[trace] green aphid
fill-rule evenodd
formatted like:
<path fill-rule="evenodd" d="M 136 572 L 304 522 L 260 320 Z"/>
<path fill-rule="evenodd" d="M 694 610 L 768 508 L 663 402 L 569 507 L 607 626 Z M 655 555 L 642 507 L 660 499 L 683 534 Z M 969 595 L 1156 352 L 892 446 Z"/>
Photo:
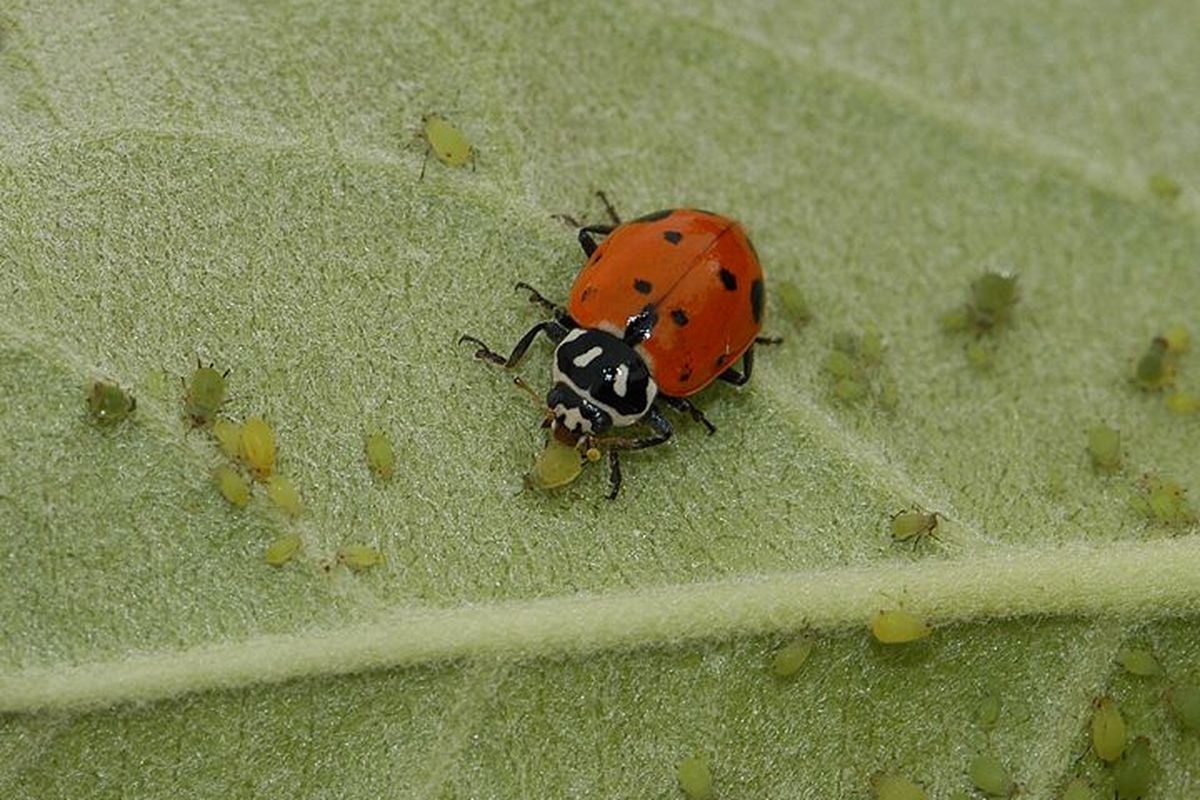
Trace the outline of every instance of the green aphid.
<path fill-rule="evenodd" d="M 474 167 L 475 150 L 466 135 L 442 116 L 435 114 L 429 114 L 423 117 L 423 134 L 427 144 L 426 157 L 423 163 L 420 178 L 423 179 L 428 156 L 431 152 L 444 164 L 454 167 L 460 167 L 470 161 Z"/>
<path fill-rule="evenodd" d="M 303 505 L 297 490 L 287 477 L 280 475 L 274 475 L 266 481 L 267 494 L 271 501 L 288 516 L 293 518 L 299 515 L 303 509 Z"/>
<path fill-rule="evenodd" d="M 214 421 L 211 431 L 214 438 L 223 454 L 230 459 L 239 459 L 241 451 L 242 425 L 227 418 L 219 418 Z"/>
<path fill-rule="evenodd" d="M 793 283 L 789 281 L 777 282 L 773 289 L 773 293 L 778 302 L 783 313 L 797 328 L 808 324 L 812 318 L 811 309 L 802 291 Z"/>
<path fill-rule="evenodd" d="M 1132 743 L 1122 758 L 1113 766 L 1113 780 L 1116 800 L 1141 800 L 1147 796 L 1158 771 L 1158 766 L 1151 753 L 1149 740 L 1143 736 L 1138 736 Z"/>
<path fill-rule="evenodd" d="M 862 369 L 855 359 L 843 351 L 835 349 L 828 353 L 822 364 L 824 370 L 833 377 L 851 379 L 858 378 L 862 373 Z"/>
<path fill-rule="evenodd" d="M 773 656 L 771 669 L 774 675 L 780 678 L 790 678 L 797 674 L 803 665 L 808 659 L 814 647 L 814 640 L 808 636 L 803 636 L 778 649 Z"/>
<path fill-rule="evenodd" d="M 977 703 L 975 710 L 975 720 L 981 729 L 990 730 L 995 727 L 999 719 L 1001 708 L 1000 696 L 994 692 L 990 692 Z"/>
<path fill-rule="evenodd" d="M 1181 195 L 1183 190 L 1180 184 L 1164 173 L 1154 173 L 1149 176 L 1147 183 L 1149 190 L 1155 195 L 1161 199 L 1168 202 L 1175 202 Z"/>
<path fill-rule="evenodd" d="M 382 481 L 390 481 L 394 473 L 396 458 L 391 442 L 383 431 L 372 431 L 366 438 L 366 458 L 369 469 Z"/>
<path fill-rule="evenodd" d="M 529 479 L 534 487 L 544 490 L 556 489 L 573 482 L 582 472 L 583 460 L 580 453 L 574 446 L 562 442 L 552 436 L 543 451 L 538 456 L 529 474 Z"/>
<path fill-rule="evenodd" d="M 339 549 L 337 553 L 337 561 L 356 573 L 360 572 L 385 562 L 385 557 L 379 550 L 363 545 L 350 545 Z"/>
<path fill-rule="evenodd" d="M 972 313 L 968 307 L 960 307 L 943 313 L 939 319 L 940 325 L 945 332 L 952 333 L 964 332 L 969 330 L 972 326 Z"/>
<path fill-rule="evenodd" d="M 862 400 L 867 397 L 869 388 L 867 384 L 861 381 L 853 379 L 845 378 L 835 382 L 833 389 L 834 396 L 839 400 L 849 403 L 854 403 Z"/>
<path fill-rule="evenodd" d="M 282 566 L 291 560 L 302 548 L 302 540 L 300 535 L 295 533 L 288 533 L 280 536 L 271 542 L 265 552 L 265 560 L 267 564 L 276 567 Z"/>
<path fill-rule="evenodd" d="M 680 788 L 688 800 L 711 800 L 714 796 L 713 778 L 710 768 L 704 760 L 698 757 L 690 757 L 680 762 L 677 768 L 677 778 Z"/>
<path fill-rule="evenodd" d="M 92 381 L 88 388 L 87 405 L 92 418 L 100 426 L 112 426 L 128 418 L 136 408 L 136 398 L 116 384 L 103 381 Z"/>
<path fill-rule="evenodd" d="M 195 428 L 211 424 L 226 399 L 226 379 L 229 369 L 223 373 L 217 370 L 211 364 L 205 368 L 198 363 L 187 386 L 187 393 L 185 399 L 185 412 Z"/>
<path fill-rule="evenodd" d="M 1000 327 L 1009 321 L 1012 309 L 1018 299 L 1016 276 L 991 272 L 987 272 L 971 284 L 972 306 L 976 326 L 984 330 Z"/>
<path fill-rule="evenodd" d="M 1171 413 L 1182 416 L 1191 414 L 1200 413 L 1200 395 L 1183 392 L 1174 392 L 1165 397 L 1165 402 L 1168 409 Z"/>
<path fill-rule="evenodd" d="M 1071 780 L 1064 788 L 1063 792 L 1060 797 L 1060 800 L 1095 800 L 1095 795 L 1092 786 L 1086 779 L 1078 777 Z"/>
<path fill-rule="evenodd" d="M 911 613 L 901 609 L 880 610 L 872 619 L 870 625 L 872 633 L 876 640 L 884 644 L 902 644 L 907 643 L 928 637 L 932 632 L 932 628 L 922 619 Z"/>
<path fill-rule="evenodd" d="M 876 800 L 927 800 L 927 794 L 921 786 L 902 776 L 890 773 L 879 773 L 872 777 L 872 789 Z"/>
<path fill-rule="evenodd" d="M 223 465 L 216 468 L 213 472 L 213 478 L 225 499 L 231 504 L 239 508 L 243 508 L 248 504 L 250 497 L 250 487 L 240 473 L 228 465 Z"/>
<path fill-rule="evenodd" d="M 1103 474 L 1110 474 L 1115 472 L 1120 468 L 1121 460 L 1121 440 L 1119 431 L 1104 424 L 1097 424 L 1088 430 L 1087 434 L 1088 444 L 1088 450 L 1095 472 Z"/>
<path fill-rule="evenodd" d="M 1189 349 L 1190 341 L 1190 336 L 1187 327 L 1181 324 L 1174 324 L 1167 328 L 1159 338 L 1164 342 L 1168 353 L 1175 354 L 1183 353 Z"/>
<path fill-rule="evenodd" d="M 1200 733 L 1200 685 L 1193 683 L 1175 685 L 1167 692 L 1167 703 L 1174 716 L 1184 728 L 1194 733 Z"/>
<path fill-rule="evenodd" d="M 965 344 L 964 351 L 968 364 L 973 368 L 982 372 L 989 371 L 994 365 L 994 348 L 989 346 L 980 340 L 974 340 Z"/>
<path fill-rule="evenodd" d="M 1146 391 L 1157 391 L 1172 383 L 1174 376 L 1174 363 L 1165 340 L 1161 337 L 1156 337 L 1147 350 L 1139 359 L 1136 364 L 1134 374 L 1134 382 L 1140 388 Z"/>
<path fill-rule="evenodd" d="M 1147 475 L 1138 481 L 1140 493 L 1130 499 L 1130 507 L 1146 516 L 1151 522 L 1171 526 L 1185 525 L 1195 521 L 1196 517 L 1185 496 L 1186 490 L 1178 483 Z"/>
<path fill-rule="evenodd" d="M 273 474 L 275 467 L 276 451 L 274 433 L 269 423 L 259 417 L 250 417 L 242 424 L 239 455 L 258 479 L 264 481 Z"/>
<path fill-rule="evenodd" d="M 981 754 L 972 761 L 968 768 L 968 776 L 975 787 L 986 796 L 993 797 L 1006 797 L 1012 794 L 1015 788 L 1014 784 L 1002 762 L 992 754 Z"/>
<path fill-rule="evenodd" d="M 1098 699 L 1094 704 L 1094 711 L 1090 726 L 1093 750 L 1100 759 L 1111 764 L 1120 758 L 1125 749 L 1127 733 L 1125 723 L 1118 707 L 1112 698 L 1106 696 Z"/>
<path fill-rule="evenodd" d="M 890 526 L 891 539 L 896 542 L 911 542 L 914 546 L 927 537 L 937 539 L 936 532 L 941 516 L 939 512 L 927 512 L 917 506 L 911 509 L 898 512 L 891 517 Z"/>
<path fill-rule="evenodd" d="M 1145 677 L 1157 676 L 1162 674 L 1162 669 L 1151 652 L 1144 649 L 1130 648 L 1126 647 L 1120 650 L 1116 659 L 1126 672 L 1135 675 Z"/>

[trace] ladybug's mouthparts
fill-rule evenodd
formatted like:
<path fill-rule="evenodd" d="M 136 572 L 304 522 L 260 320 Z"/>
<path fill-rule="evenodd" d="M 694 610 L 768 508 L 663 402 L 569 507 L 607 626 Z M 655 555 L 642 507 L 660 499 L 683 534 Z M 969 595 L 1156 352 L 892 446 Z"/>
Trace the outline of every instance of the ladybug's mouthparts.
<path fill-rule="evenodd" d="M 584 435 L 584 434 L 572 430 L 566 426 L 555 423 L 553 412 L 548 417 L 547 425 L 551 426 L 551 431 L 553 438 L 563 444 L 574 447 Z"/>

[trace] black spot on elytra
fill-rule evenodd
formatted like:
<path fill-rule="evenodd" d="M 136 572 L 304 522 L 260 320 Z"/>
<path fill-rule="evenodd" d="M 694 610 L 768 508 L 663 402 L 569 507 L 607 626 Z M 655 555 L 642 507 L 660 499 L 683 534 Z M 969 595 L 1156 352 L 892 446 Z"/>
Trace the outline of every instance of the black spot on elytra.
<path fill-rule="evenodd" d="M 730 271 L 724 267 L 721 267 L 718 274 L 721 282 L 726 290 L 733 291 L 737 290 L 737 280 L 735 275 Z"/>
<path fill-rule="evenodd" d="M 651 222 L 663 219 L 671 215 L 674 211 L 674 209 L 663 209 L 644 215 L 633 220 L 633 222 Z"/>
<path fill-rule="evenodd" d="M 764 301 L 764 288 L 762 279 L 757 279 L 751 284 L 750 295 L 751 309 L 756 323 L 760 322 L 762 316 Z"/>
<path fill-rule="evenodd" d="M 635 279 L 633 286 L 638 293 L 646 295 L 650 293 L 653 288 L 651 283 L 642 279 Z"/>
<path fill-rule="evenodd" d="M 687 325 L 689 320 L 687 314 L 683 309 L 678 308 L 672 310 L 670 313 L 672 319 L 677 325 L 682 326 Z"/>
<path fill-rule="evenodd" d="M 641 343 L 649 337 L 652 330 L 659 320 L 656 306 L 650 302 L 636 315 L 629 318 L 623 338 L 625 342 L 631 346 Z"/>
<path fill-rule="evenodd" d="M 681 241 L 683 237 L 682 233 L 676 230 L 668 230 L 663 233 L 663 238 L 671 244 L 676 245 Z"/>

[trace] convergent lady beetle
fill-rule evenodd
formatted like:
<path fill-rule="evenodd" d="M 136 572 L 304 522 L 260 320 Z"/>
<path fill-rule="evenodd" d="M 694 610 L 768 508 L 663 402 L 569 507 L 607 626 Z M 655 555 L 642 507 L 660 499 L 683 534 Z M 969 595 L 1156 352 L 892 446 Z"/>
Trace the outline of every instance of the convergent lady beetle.
<path fill-rule="evenodd" d="M 551 302 L 524 282 L 516 287 L 531 292 L 530 300 L 554 316 L 532 327 L 505 358 L 471 335 L 459 339 L 479 346 L 475 356 L 510 369 L 516 366 L 540 332 L 557 344 L 553 366 L 554 385 L 546 396 L 546 425 L 556 439 L 569 446 L 605 444 L 609 449 L 610 499 L 617 497 L 621 481 L 618 451 L 642 449 L 667 442 L 674 431 L 655 401 L 662 401 L 716 432 L 703 413 L 687 399 L 717 379 L 741 386 L 752 376 L 755 343 L 776 343 L 780 340 L 759 337 L 765 301 L 764 276 L 755 251 L 740 224 L 726 217 L 698 209 L 663 209 L 623 224 L 604 195 L 600 193 L 613 223 L 581 226 L 577 238 L 588 259 L 575 281 L 566 307 Z M 651 436 L 597 439 L 614 428 L 634 425 L 647 426 Z M 741 358 L 741 372 L 732 367 Z"/>

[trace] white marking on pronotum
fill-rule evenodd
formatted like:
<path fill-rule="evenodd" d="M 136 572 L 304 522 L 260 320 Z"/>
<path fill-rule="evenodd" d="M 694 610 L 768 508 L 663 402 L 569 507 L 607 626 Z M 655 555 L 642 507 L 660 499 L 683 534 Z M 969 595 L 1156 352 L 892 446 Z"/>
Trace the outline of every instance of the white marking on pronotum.
<path fill-rule="evenodd" d="M 629 373 L 629 367 L 625 364 L 619 364 L 616 369 L 616 374 L 614 379 L 613 388 L 616 395 L 622 398 L 626 396 L 627 388 L 627 384 Z"/>
<path fill-rule="evenodd" d="M 586 433 L 590 433 L 592 429 L 591 422 L 583 417 L 579 409 L 574 407 L 568 408 L 561 404 L 557 404 L 554 409 L 554 414 L 561 420 L 561 424 L 567 429 L 575 432 Z"/>
<path fill-rule="evenodd" d="M 572 363 L 577 367 L 584 368 L 602 354 L 603 350 L 601 346 L 594 346 L 594 347 L 575 357 Z"/>

